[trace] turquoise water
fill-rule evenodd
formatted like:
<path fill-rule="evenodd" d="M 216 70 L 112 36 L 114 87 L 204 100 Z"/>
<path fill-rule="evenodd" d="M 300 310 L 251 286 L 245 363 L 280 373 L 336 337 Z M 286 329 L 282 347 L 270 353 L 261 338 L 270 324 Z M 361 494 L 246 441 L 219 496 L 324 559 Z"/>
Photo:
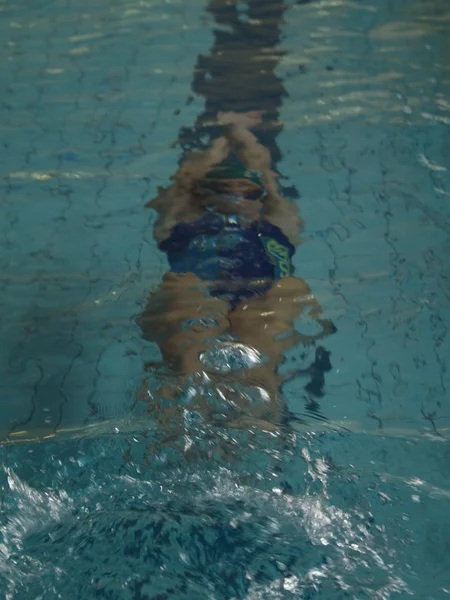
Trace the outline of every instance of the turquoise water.
<path fill-rule="evenodd" d="M 449 235 L 449 101 L 450 12 L 445 1 L 402 0 L 238 3 L 237 14 L 221 2 L 94 1 L 50 2 L 0 2 L 2 39 L 0 257 L 2 355 L 0 589 L 4 599 L 315 599 L 410 598 L 441 600 L 450 595 L 449 446 L 448 363 Z M 304 241 L 295 254 L 296 273 L 307 282 L 338 331 L 322 343 L 331 358 L 320 398 L 306 396 L 304 375 L 291 380 L 282 388 L 287 421 L 264 426 L 253 416 L 251 402 L 237 416 L 232 396 L 220 396 L 201 375 L 193 384 L 213 407 L 206 415 L 186 408 L 181 420 L 162 422 L 153 404 L 142 398 L 143 366 L 162 360 L 158 346 L 144 339 L 137 320 L 169 265 L 153 239 L 154 213 L 143 206 L 174 173 L 183 147 L 201 145 L 216 109 L 265 109 L 273 122 L 259 133 L 272 152 L 286 195 L 296 201 L 305 223 Z M 164 367 L 150 384 L 156 406 L 163 410 L 171 403 L 160 386 Z M 297 346 L 287 353 L 297 363 L 311 364 L 311 355 Z M 231 63 L 219 63 L 216 52 L 234 43 Z"/>

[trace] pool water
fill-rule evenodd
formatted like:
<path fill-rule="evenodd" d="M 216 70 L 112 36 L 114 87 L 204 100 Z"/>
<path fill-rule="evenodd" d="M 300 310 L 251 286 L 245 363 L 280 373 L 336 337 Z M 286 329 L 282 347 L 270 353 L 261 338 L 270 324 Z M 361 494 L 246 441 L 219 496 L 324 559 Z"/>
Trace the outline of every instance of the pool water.
<path fill-rule="evenodd" d="M 236 2 L 100 0 L 19 2 L 0 2 L 2 43 L 0 255 L 1 313 L 1 431 L 0 596 L 5 599 L 218 600 L 410 598 L 440 600 L 450 596 L 450 425 L 448 360 L 450 190 L 448 129 L 450 122 L 450 8 L 445 0 L 273 1 Z M 202 373 L 181 383 L 167 369 L 158 346 L 144 336 L 138 320 L 169 266 L 153 238 L 156 215 L 143 205 L 171 180 L 184 150 L 203 147 L 217 134 L 216 111 L 253 109 L 265 110 L 266 121 L 257 134 L 271 152 L 284 194 L 296 203 L 306 226 L 294 259 L 296 274 L 306 282 L 337 329 L 316 348 L 292 346 L 280 371 L 294 364 L 301 374 L 288 380 L 275 400 L 284 419 L 260 418 L 266 399 L 236 385 L 233 368 L 219 387 Z M 206 410 L 192 409 L 200 394 Z M 298 320 L 302 332 L 313 324 Z"/>

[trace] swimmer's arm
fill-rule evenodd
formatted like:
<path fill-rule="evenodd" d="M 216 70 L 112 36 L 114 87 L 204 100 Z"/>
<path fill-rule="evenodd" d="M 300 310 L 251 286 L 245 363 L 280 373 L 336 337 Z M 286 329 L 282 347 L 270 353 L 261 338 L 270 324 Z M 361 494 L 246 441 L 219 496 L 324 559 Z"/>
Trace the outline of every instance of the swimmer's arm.
<path fill-rule="evenodd" d="M 158 196 L 145 204 L 146 207 L 151 207 L 158 210 L 165 205 L 170 195 L 175 200 L 178 191 L 181 198 L 186 194 L 182 192 L 190 191 L 193 183 L 204 178 L 208 172 L 214 165 L 219 163 L 227 157 L 230 151 L 230 144 L 226 137 L 222 136 L 219 138 L 215 139 L 205 151 L 198 151 L 189 153 L 182 162 L 176 174 L 171 179 L 175 182 L 167 188 L 160 188 Z"/>
<path fill-rule="evenodd" d="M 193 206 L 192 187 L 195 182 L 201 180 L 215 164 L 219 163 L 227 157 L 230 151 L 229 140 L 223 136 L 214 140 L 207 150 L 190 153 L 183 161 L 177 173 L 172 178 L 175 182 L 167 188 L 160 188 L 157 196 L 146 203 L 145 207 L 150 207 L 157 211 L 158 217 L 154 231 L 154 236 L 157 242 L 161 242 L 169 236 L 172 229 L 178 222 L 197 216 L 198 209 Z"/>
<path fill-rule="evenodd" d="M 192 152 L 186 156 L 174 177 L 175 185 L 190 186 L 195 182 L 203 179 L 212 167 L 226 159 L 230 151 L 230 146 L 229 141 L 225 136 L 221 136 L 213 141 L 207 150 Z"/>
<path fill-rule="evenodd" d="M 271 158 L 269 150 L 259 143 L 255 135 L 242 125 L 236 124 L 229 127 L 228 136 L 231 142 L 237 145 L 239 157 L 247 168 L 260 171 L 268 195 L 264 200 L 264 215 L 268 221 L 280 228 L 294 245 L 299 245 L 299 236 L 303 228 L 303 222 L 298 213 L 297 205 L 283 197 L 279 192 L 277 181 L 278 174 L 271 169 Z"/>
<path fill-rule="evenodd" d="M 295 204 L 289 201 L 278 194 L 271 193 L 268 188 L 268 195 L 264 200 L 263 215 L 265 219 L 280 229 L 294 246 L 298 246 L 301 241 L 301 234 L 304 222 L 298 214 L 298 210 Z"/>
<path fill-rule="evenodd" d="M 166 189 L 161 189 L 157 197 L 148 202 L 145 206 L 153 208 L 157 213 L 157 218 L 153 232 L 153 236 L 158 244 L 169 237 L 174 226 L 181 221 L 185 220 L 190 211 L 190 194 L 183 190 L 179 189 L 174 184 Z"/>

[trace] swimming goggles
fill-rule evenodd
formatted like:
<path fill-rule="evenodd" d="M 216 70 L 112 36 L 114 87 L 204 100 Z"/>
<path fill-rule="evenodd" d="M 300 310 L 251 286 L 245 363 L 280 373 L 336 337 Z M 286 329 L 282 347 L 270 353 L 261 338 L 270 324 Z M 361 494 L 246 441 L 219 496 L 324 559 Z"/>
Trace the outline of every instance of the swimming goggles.
<path fill-rule="evenodd" d="M 241 190 L 230 189 L 230 179 L 225 180 L 204 180 L 197 183 L 196 190 L 202 195 L 209 195 L 213 194 L 226 197 L 232 197 L 235 199 L 244 199 L 252 201 L 262 201 L 267 194 L 267 192 L 264 187 L 256 186 L 257 185 Z"/>

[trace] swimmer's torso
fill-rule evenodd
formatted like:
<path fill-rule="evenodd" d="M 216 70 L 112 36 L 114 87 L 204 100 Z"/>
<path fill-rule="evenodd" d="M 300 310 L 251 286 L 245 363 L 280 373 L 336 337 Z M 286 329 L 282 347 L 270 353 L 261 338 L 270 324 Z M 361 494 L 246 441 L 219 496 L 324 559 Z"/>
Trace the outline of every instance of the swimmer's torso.
<path fill-rule="evenodd" d="M 227 216 L 214 212 L 209 212 L 192 223 L 181 222 L 174 227 L 170 236 L 160 244 L 160 249 L 167 253 L 172 272 L 180 273 L 190 272 L 205 281 L 218 283 L 211 291 L 212 295 L 223 296 L 232 291 L 239 293 L 240 298 L 249 297 L 254 293 L 247 289 L 249 282 L 259 281 L 263 283 L 261 291 L 265 291 L 270 288 L 274 281 L 290 276 L 293 270 L 291 260 L 295 249 L 279 228 L 264 220 L 252 223 L 244 227 L 236 216 Z"/>

